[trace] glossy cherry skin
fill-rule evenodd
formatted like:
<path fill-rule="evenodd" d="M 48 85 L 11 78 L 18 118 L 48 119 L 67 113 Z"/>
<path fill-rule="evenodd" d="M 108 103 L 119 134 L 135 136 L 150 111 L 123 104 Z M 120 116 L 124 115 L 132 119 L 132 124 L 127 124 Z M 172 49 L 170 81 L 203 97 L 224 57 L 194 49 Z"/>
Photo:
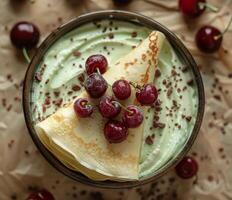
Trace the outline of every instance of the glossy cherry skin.
<path fill-rule="evenodd" d="M 136 92 L 136 97 L 138 101 L 142 105 L 151 105 L 157 100 L 158 96 L 158 92 L 155 86 L 151 84 L 147 84 L 145 85 L 141 88 L 141 89 Z"/>
<path fill-rule="evenodd" d="M 12 44 L 16 47 L 20 49 L 23 48 L 30 49 L 36 46 L 39 41 L 40 35 L 39 29 L 33 24 L 29 22 L 20 22 L 16 24 L 15 24 L 12 29 L 10 33 L 10 37 Z"/>
<path fill-rule="evenodd" d="M 104 96 L 106 97 L 102 97 L 99 104 L 99 110 L 102 116 L 106 118 L 113 118 L 115 117 L 120 113 L 121 109 L 120 105 L 116 102 L 114 98 L 110 96 Z"/>
<path fill-rule="evenodd" d="M 128 107 L 127 105 L 127 110 L 125 110 L 124 114 L 122 120 L 123 118 L 123 121 L 128 128 L 135 128 L 139 126 L 143 121 L 143 114 L 141 110 L 137 107 L 133 105 L 129 105 Z"/>
<path fill-rule="evenodd" d="M 51 193 L 44 189 L 36 192 L 31 193 L 26 199 L 27 200 L 55 200 L 55 199 Z"/>
<path fill-rule="evenodd" d="M 124 100 L 130 97 L 131 93 L 131 87 L 128 81 L 124 80 L 118 80 L 114 82 L 112 86 L 112 89 L 114 94 L 116 98 L 120 100 Z"/>
<path fill-rule="evenodd" d="M 74 108 L 76 115 L 82 118 L 90 117 L 93 112 L 93 106 L 88 104 L 89 103 L 87 99 L 83 98 L 81 98 L 77 99 L 74 103 Z"/>
<path fill-rule="evenodd" d="M 111 143 L 120 143 L 126 139 L 128 135 L 128 130 L 124 123 L 116 120 L 110 120 L 105 124 L 104 131 L 104 135 L 108 142 Z"/>
<path fill-rule="evenodd" d="M 93 73 L 87 78 L 84 85 L 87 92 L 90 96 L 90 97 L 95 98 L 99 98 L 104 95 L 108 87 L 108 85 L 106 81 L 103 77 L 103 76 L 97 73 Z"/>
<path fill-rule="evenodd" d="M 195 159 L 191 157 L 187 156 L 183 158 L 178 164 L 175 168 L 176 172 L 178 176 L 184 179 L 188 179 L 191 178 L 197 174 L 198 170 L 198 165 Z"/>
<path fill-rule="evenodd" d="M 89 57 L 86 61 L 85 65 L 87 74 L 90 75 L 93 73 L 97 72 L 97 70 L 98 68 L 101 74 L 102 74 L 106 72 L 108 65 L 107 59 L 103 55 L 97 54 L 98 55 L 93 55 Z"/>
<path fill-rule="evenodd" d="M 202 3 L 206 3 L 206 0 L 179 0 L 179 8 L 184 15 L 189 17 L 194 18 L 199 16 L 205 11 L 206 7 L 205 6 L 201 6 L 198 4 Z"/>
<path fill-rule="evenodd" d="M 213 53 L 219 50 L 220 47 L 222 43 L 223 38 L 221 35 L 222 33 L 217 28 L 207 25 L 209 26 L 204 26 L 201 28 L 199 30 L 196 35 L 196 39 L 195 37 L 196 43 L 197 45 L 200 50 L 206 53 Z"/>

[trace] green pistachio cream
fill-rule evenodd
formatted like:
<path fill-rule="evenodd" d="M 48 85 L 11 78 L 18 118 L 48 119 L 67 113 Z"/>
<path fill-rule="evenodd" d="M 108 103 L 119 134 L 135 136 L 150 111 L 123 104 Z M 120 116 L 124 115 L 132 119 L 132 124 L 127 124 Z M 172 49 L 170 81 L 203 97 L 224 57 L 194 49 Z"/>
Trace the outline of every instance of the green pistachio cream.
<path fill-rule="evenodd" d="M 114 63 L 120 58 L 128 53 L 147 37 L 152 30 L 137 24 L 130 22 L 111 20 L 105 20 L 86 24 L 73 30 L 62 37 L 50 47 L 35 74 L 31 96 L 32 113 L 34 122 L 37 123 L 53 113 L 58 109 L 74 99 L 83 91 L 83 82 L 85 78 L 85 62 L 88 57 L 94 54 L 102 54 L 107 58 L 109 63 Z M 196 87 L 193 80 L 193 76 L 190 70 L 182 64 L 169 42 L 166 40 L 160 54 L 158 69 L 156 70 L 154 83 L 159 91 L 159 99 L 153 107 L 149 108 L 149 113 L 145 117 L 145 125 L 146 129 L 144 133 L 140 162 L 140 178 L 150 177 L 157 170 L 163 166 L 170 160 L 174 158 L 182 149 L 190 136 L 193 129 L 197 114 L 198 96 Z"/>

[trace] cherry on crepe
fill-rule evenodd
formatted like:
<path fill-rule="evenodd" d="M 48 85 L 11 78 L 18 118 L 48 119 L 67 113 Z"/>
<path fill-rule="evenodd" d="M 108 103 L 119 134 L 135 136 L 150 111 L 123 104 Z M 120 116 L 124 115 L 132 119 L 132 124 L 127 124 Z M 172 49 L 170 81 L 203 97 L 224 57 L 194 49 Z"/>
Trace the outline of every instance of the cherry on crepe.
<path fill-rule="evenodd" d="M 147 84 L 145 85 L 139 89 L 136 93 L 136 97 L 138 101 L 142 105 L 151 105 L 157 100 L 158 96 L 158 92 L 155 86 L 151 84 Z"/>
<path fill-rule="evenodd" d="M 88 77 L 85 82 L 84 86 L 87 92 L 90 96 L 90 97 L 95 98 L 99 98 L 104 95 L 108 87 L 108 85 L 106 81 L 101 74 L 95 73 L 94 73 L 89 76 Z"/>
<path fill-rule="evenodd" d="M 108 118 L 113 118 L 115 117 L 120 113 L 121 109 L 120 105 L 116 102 L 112 96 L 104 96 L 106 97 L 102 97 L 102 99 L 100 101 L 99 106 L 99 110 L 102 116 Z"/>
<path fill-rule="evenodd" d="M 201 28 L 199 30 L 196 35 L 196 38 L 195 38 L 197 46 L 200 50 L 206 53 L 213 53 L 217 51 L 220 47 L 222 43 L 222 39 L 223 39 L 221 31 L 216 28 L 216 27 L 211 26 L 207 25 L 209 26 L 204 26 Z"/>
<path fill-rule="evenodd" d="M 87 103 L 89 103 L 87 99 L 85 98 L 81 98 L 77 99 L 74 103 L 74 108 L 76 115 L 82 118 L 85 118 L 91 116 L 91 115 L 93 112 L 93 106 L 89 104 Z"/>
<path fill-rule="evenodd" d="M 26 199 L 27 200 L 55 200 L 55 199 L 52 194 L 48 191 L 44 189 L 36 192 L 31 193 Z"/>
<path fill-rule="evenodd" d="M 104 135 L 108 142 L 111 143 L 120 143 L 126 139 L 128 135 L 128 129 L 123 122 L 115 120 L 110 120 L 105 124 L 104 131 Z"/>
<path fill-rule="evenodd" d="M 90 75 L 95 72 L 99 72 L 97 71 L 99 70 L 101 74 L 105 73 L 107 69 L 108 65 L 107 59 L 103 55 L 97 54 L 98 55 L 93 55 L 89 57 L 88 58 L 86 61 L 85 65 L 87 74 Z"/>
<path fill-rule="evenodd" d="M 131 93 L 131 88 L 129 82 L 125 80 L 118 80 L 114 82 L 112 86 L 112 89 L 115 96 L 117 98 L 120 100 L 124 100 L 130 97 Z"/>
<path fill-rule="evenodd" d="M 191 178 L 197 174 L 198 170 L 198 165 L 195 159 L 191 157 L 187 156 L 183 158 L 178 164 L 175 168 L 176 172 L 178 176 L 184 179 L 188 179 Z"/>
<path fill-rule="evenodd" d="M 129 107 L 128 105 L 125 111 L 122 119 L 125 124 L 128 128 L 135 128 L 137 127 L 142 123 L 143 119 L 143 114 L 141 110 L 137 107 L 133 105 L 129 105 Z"/>
<path fill-rule="evenodd" d="M 27 48 L 25 49 L 30 49 L 36 46 L 38 42 L 40 37 L 40 33 L 38 28 L 33 24 L 29 22 L 27 22 L 23 21 L 25 22 L 20 22 L 14 25 L 10 33 L 10 37 L 12 44 L 16 47 L 20 49 Z"/>

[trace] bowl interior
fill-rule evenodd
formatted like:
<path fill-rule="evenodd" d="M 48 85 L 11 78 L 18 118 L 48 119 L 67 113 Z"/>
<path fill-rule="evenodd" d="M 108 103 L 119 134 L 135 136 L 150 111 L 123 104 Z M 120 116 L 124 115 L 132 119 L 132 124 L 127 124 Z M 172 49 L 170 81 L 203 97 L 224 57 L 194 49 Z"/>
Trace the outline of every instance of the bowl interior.
<path fill-rule="evenodd" d="M 23 95 L 23 105 L 26 124 L 30 134 L 34 142 L 42 154 L 48 161 L 53 166 L 58 170 L 69 177 L 82 183 L 94 186 L 106 188 L 127 188 L 136 186 L 151 182 L 155 180 L 178 162 L 188 151 L 191 147 L 199 131 L 204 111 L 204 90 L 200 74 L 196 64 L 190 53 L 178 38 L 172 32 L 162 25 L 155 21 L 145 16 L 138 14 L 124 11 L 112 10 L 107 11 L 100 11 L 83 15 L 74 19 L 58 28 L 50 34 L 44 42 L 39 47 L 29 66 L 25 77 Z M 61 36 L 83 24 L 101 19 L 115 19 L 127 21 L 140 24 L 149 28 L 163 32 L 180 58 L 183 64 L 190 68 L 194 77 L 198 94 L 198 111 L 195 125 L 193 129 L 192 133 L 183 149 L 181 151 L 176 157 L 168 162 L 161 168 L 154 173 L 152 177 L 148 177 L 139 181 L 127 182 L 103 181 L 94 181 L 75 171 L 68 168 L 64 165 L 49 151 L 45 147 L 40 141 L 33 127 L 30 105 L 30 96 L 34 74 L 44 55 L 52 44 L 56 42 Z"/>

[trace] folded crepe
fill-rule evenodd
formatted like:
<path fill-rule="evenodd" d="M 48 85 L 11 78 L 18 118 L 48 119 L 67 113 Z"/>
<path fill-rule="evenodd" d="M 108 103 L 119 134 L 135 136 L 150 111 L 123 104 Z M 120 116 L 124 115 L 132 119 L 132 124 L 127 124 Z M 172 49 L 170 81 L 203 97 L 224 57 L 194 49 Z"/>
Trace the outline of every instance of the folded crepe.
<path fill-rule="evenodd" d="M 63 163 L 71 169 L 78 171 L 95 180 L 104 180 L 108 179 L 113 180 L 138 180 L 139 176 L 139 165 L 140 151 L 142 144 L 142 139 L 144 126 L 144 122 L 137 128 L 129 129 L 129 134 L 126 140 L 117 144 L 111 144 L 105 139 L 103 131 L 107 120 L 102 117 L 99 112 L 94 112 L 90 118 L 80 118 L 76 116 L 73 107 L 73 103 L 70 104 L 60 109 L 43 121 L 38 123 L 35 127 L 39 137 L 45 146 Z M 153 31 L 139 46 L 134 49 L 127 55 L 119 60 L 109 68 L 107 72 L 103 75 L 107 82 L 112 85 L 115 80 L 122 79 L 134 82 L 140 85 L 153 82 L 154 80 L 155 69 L 157 66 L 159 53 L 163 43 L 164 35 L 157 31 Z M 133 89 L 131 96 L 128 100 L 121 102 L 125 105 L 136 104 L 135 92 Z M 84 90 L 77 98 L 83 97 L 90 98 Z M 148 108 L 140 106 L 145 116 Z M 112 94 L 111 88 L 108 88 L 106 94 Z"/>

